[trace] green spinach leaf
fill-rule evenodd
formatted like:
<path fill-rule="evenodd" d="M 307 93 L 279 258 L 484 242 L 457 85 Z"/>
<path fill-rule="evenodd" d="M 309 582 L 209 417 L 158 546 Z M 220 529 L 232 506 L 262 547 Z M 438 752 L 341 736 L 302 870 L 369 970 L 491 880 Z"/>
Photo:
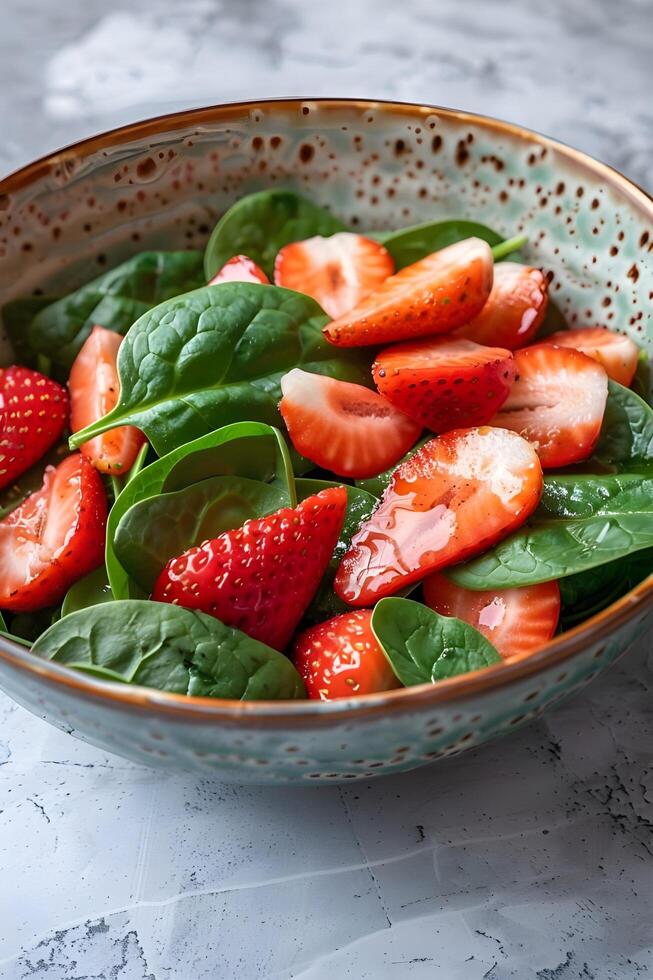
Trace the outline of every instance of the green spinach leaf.
<path fill-rule="evenodd" d="M 48 306 L 56 301 L 56 297 L 37 296 L 14 299 L 2 307 L 2 322 L 11 341 L 15 356 L 6 363 L 17 363 L 32 368 L 36 368 L 38 352 L 33 349 L 29 342 L 29 331 L 30 325 L 35 316 Z"/>
<path fill-rule="evenodd" d="M 372 629 L 398 679 L 406 686 L 437 682 L 444 679 L 486 667 L 502 660 L 497 651 L 476 629 L 460 620 L 442 616 L 421 603 L 403 598 L 392 597 L 383 599 L 375 606 L 371 622 Z"/>
<path fill-rule="evenodd" d="M 290 504 L 289 495 L 279 487 L 237 476 L 218 476 L 192 484 L 182 489 L 147 498 L 133 505 L 120 520 L 114 534 L 113 549 L 119 563 L 138 586 L 149 594 L 158 576 L 169 559 L 206 540 L 214 538 L 226 531 L 240 527 L 246 520 L 264 516 Z"/>
<path fill-rule="evenodd" d="M 567 322 L 559 307 L 554 301 L 549 298 L 546 312 L 542 323 L 537 332 L 537 341 L 543 341 L 550 335 L 556 332 L 569 329 Z"/>
<path fill-rule="evenodd" d="M 568 629 L 598 612 L 609 605 L 637 585 L 653 571 L 653 549 L 645 549 L 628 556 L 561 579 L 560 586 L 562 605 L 561 624 L 564 629 Z"/>
<path fill-rule="evenodd" d="M 260 266 L 272 280 L 275 258 L 280 249 L 287 244 L 316 236 L 327 236 L 346 230 L 346 226 L 325 209 L 291 191 L 280 189 L 257 192 L 241 198 L 225 214 L 216 225 L 206 247 L 204 265 L 206 280 L 210 280 L 231 257 L 238 254 L 245 254 Z"/>
<path fill-rule="evenodd" d="M 315 595 L 303 617 L 303 625 L 307 626 L 324 621 L 343 612 L 350 611 L 351 607 L 342 601 L 333 590 L 333 584 L 336 572 L 341 559 L 348 549 L 352 538 L 363 522 L 369 518 L 377 505 L 377 499 L 367 492 L 357 487 L 347 486 L 347 507 L 341 533 L 332 558 Z M 297 479 L 296 484 L 298 500 L 302 500 L 327 488 L 343 485 L 336 482 L 310 479 Z"/>
<path fill-rule="evenodd" d="M 608 385 L 608 398 L 599 440 L 592 458 L 603 467 L 616 472 L 628 472 L 649 473 L 653 471 L 653 409 L 633 391 L 622 386 L 610 379 Z"/>
<path fill-rule="evenodd" d="M 280 380 L 291 368 L 299 365 L 310 372 L 369 384 L 369 356 L 335 349 L 321 334 L 327 318 L 315 301 L 298 293 L 278 287 L 234 282 L 201 289 L 163 303 L 144 315 L 133 325 L 121 346 L 118 361 L 121 389 L 119 402 L 108 415 L 72 436 L 71 444 L 75 446 L 120 424 L 134 424 L 145 432 L 159 456 L 226 424 L 246 420 L 281 424 L 277 406 L 281 396 Z"/>
<path fill-rule="evenodd" d="M 166 300 L 199 287 L 205 283 L 201 252 L 148 252 L 140 253 L 67 296 L 50 304 L 35 316 L 30 326 L 27 343 L 30 349 L 51 359 L 59 376 L 66 378 L 74 359 L 92 328 L 96 324 L 121 334 L 126 333 L 134 322 L 148 310 Z"/>
<path fill-rule="evenodd" d="M 286 443 L 279 431 L 262 423 L 244 422 L 222 428 L 177 449 L 146 467 L 126 485 L 109 513 L 107 529 L 106 566 L 113 594 L 116 599 L 141 598 L 146 594 L 130 577 L 119 561 L 114 549 L 114 543 L 121 520 L 134 505 L 163 493 L 172 493 L 217 476 L 238 476 L 266 483 L 270 482 L 286 496 L 291 506 L 296 504 L 293 474 Z"/>
<path fill-rule="evenodd" d="M 246 700 L 304 698 L 305 693 L 302 681 L 291 662 L 282 654 L 205 614 L 171 604 L 134 600 L 128 600 L 95 606 L 72 613 L 54 624 L 34 644 L 33 653 L 42 658 L 130 683 L 174 693 Z"/>
<path fill-rule="evenodd" d="M 557 579 L 595 567 L 653 546 L 653 476 L 625 473 L 612 476 L 559 476 L 546 478 L 541 504 L 527 525 L 499 543 L 490 551 L 468 563 L 446 570 L 449 577 L 460 585 L 475 590 L 524 586 Z"/>
<path fill-rule="evenodd" d="M 376 238 L 380 241 L 390 253 L 398 270 L 448 246 L 470 237 L 479 237 L 492 246 L 499 246 L 503 241 L 502 236 L 486 226 L 466 220 L 447 220 L 449 221 L 429 222 L 395 231 L 374 234 Z"/>
<path fill-rule="evenodd" d="M 112 601 L 113 597 L 104 564 L 76 582 L 70 587 L 63 601 L 61 609 L 61 617 L 67 616 L 72 613 L 98 604 Z"/>
<path fill-rule="evenodd" d="M 651 405 L 652 393 L 651 361 L 647 350 L 640 350 L 638 359 L 636 372 L 631 387 L 638 396 L 649 405 Z"/>

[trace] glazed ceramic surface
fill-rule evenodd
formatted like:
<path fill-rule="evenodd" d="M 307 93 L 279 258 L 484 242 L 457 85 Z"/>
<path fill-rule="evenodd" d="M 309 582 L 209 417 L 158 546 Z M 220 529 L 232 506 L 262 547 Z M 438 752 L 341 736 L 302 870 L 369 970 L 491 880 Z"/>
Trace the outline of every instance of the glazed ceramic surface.
<path fill-rule="evenodd" d="M 493 120 L 423 106 L 319 100 L 259 103 L 205 109 L 152 120 L 97 137 L 34 164 L 0 184 L 0 277 L 4 301 L 39 290 L 53 296 L 79 285 L 128 256 L 148 248 L 202 248 L 218 216 L 243 193 L 271 186 L 293 187 L 325 205 L 356 229 L 394 228 L 433 218 L 467 217 L 492 226 L 507 237 L 522 231 L 530 237 L 524 258 L 548 270 L 553 298 L 573 325 L 606 325 L 624 331 L 652 354 L 650 253 L 653 249 L 653 204 L 642 191 L 608 168 L 547 139 Z M 71 734 L 137 761 L 168 768 L 214 772 L 234 781 L 280 782 L 339 781 L 413 768 L 507 732 L 589 681 L 626 649 L 646 627 L 651 612 L 653 584 L 645 584 L 588 623 L 559 638 L 531 659 L 438 684 L 334 703 L 244 703 L 190 699 L 122 686 L 104 685 L 34 658 L 14 644 L 0 640 L 0 684 L 16 701 Z M 4 340 L 4 362 L 12 356 Z"/>

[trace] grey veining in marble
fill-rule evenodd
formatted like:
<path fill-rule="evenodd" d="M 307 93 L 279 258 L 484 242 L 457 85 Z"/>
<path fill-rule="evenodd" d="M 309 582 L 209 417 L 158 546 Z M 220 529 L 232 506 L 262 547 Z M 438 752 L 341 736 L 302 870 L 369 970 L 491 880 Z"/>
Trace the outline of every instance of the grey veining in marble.
<path fill-rule="evenodd" d="M 645 642 L 582 694 L 512 737 L 427 770 L 362 786 L 292 791 L 228 787 L 143 770 L 59 734 L 0 696 L 0 979 L 5 980 L 228 980 L 232 978 L 394 980 L 633 980 L 653 975 L 653 661 Z M 261 95 L 314 94 L 416 99 L 482 111 L 529 125 L 586 149 L 650 188 L 653 184 L 653 115 L 650 98 L 653 4 L 647 0 L 551 0 L 545 5 L 519 0 L 233 0 L 142 0 L 140 4 L 94 0 L 0 0 L 0 171 L 7 171 L 60 144 L 131 119 L 192 105 Z"/>

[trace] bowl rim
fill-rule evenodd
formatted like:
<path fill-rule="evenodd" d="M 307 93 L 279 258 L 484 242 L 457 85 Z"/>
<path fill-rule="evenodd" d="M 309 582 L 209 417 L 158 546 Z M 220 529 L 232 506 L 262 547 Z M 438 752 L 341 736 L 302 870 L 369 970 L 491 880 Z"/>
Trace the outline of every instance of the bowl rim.
<path fill-rule="evenodd" d="M 607 641 L 611 633 L 641 612 L 642 616 L 653 607 L 653 574 L 625 595 L 578 626 L 555 637 L 538 652 L 522 660 L 508 661 L 439 682 L 326 702 L 318 700 L 274 701 L 245 701 L 191 696 L 98 680 L 55 663 L 36 658 L 26 647 L 0 636 L 0 661 L 10 667 L 93 703 L 110 702 L 110 706 L 165 716 L 167 721 L 219 723 L 239 727 L 308 727 L 331 725 L 334 721 L 368 719 L 394 712 L 410 712 L 466 700 L 500 687 L 508 687 L 548 669 L 565 663 L 586 646 L 597 641 Z M 119 126 L 74 142 L 38 158 L 0 179 L 0 195 L 13 193 L 45 175 L 54 164 L 141 137 L 172 131 L 190 123 L 224 121 L 251 109 L 269 106 L 281 110 L 300 110 L 305 105 L 334 110 L 348 108 L 411 115 L 439 115 L 448 119 L 477 126 L 549 148 L 597 175 L 625 195 L 653 221 L 653 197 L 614 168 L 577 149 L 528 128 L 490 116 L 431 104 L 372 99 L 308 97 L 256 99 L 210 105 L 167 113 Z M 564 673 L 557 678 L 561 682 L 568 676 Z"/>

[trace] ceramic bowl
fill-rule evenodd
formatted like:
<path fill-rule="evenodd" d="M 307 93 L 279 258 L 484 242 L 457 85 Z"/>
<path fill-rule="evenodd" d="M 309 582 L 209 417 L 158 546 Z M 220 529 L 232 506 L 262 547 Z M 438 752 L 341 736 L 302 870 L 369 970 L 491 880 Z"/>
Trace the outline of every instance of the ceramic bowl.
<path fill-rule="evenodd" d="M 623 176 L 581 153 L 522 128 L 480 116 L 428 106 L 344 100 L 286 100 L 219 106 L 156 118 L 94 137 L 29 165 L 0 183 L 0 265 L 3 301 L 39 290 L 56 295 L 89 279 L 132 254 L 148 248 L 202 248 L 218 216 L 243 193 L 267 187 L 291 186 L 334 210 L 355 229 L 400 227 L 430 218 L 467 217 L 490 225 L 508 237 L 522 231 L 529 236 L 526 259 L 549 270 L 552 295 L 573 325 L 604 324 L 627 333 L 652 352 L 650 251 L 653 247 L 653 201 Z M 108 685 L 36 658 L 13 643 L 0 639 L 0 686 L 21 705 L 54 725 L 104 749 L 148 765 L 201 773 L 239 782 L 317 783 L 359 779 L 414 768 L 462 751 L 523 724 L 554 703 L 582 687 L 617 658 L 645 630 L 653 608 L 653 579 L 649 579 L 609 608 L 557 639 L 529 659 L 429 685 L 335 702 L 238 702 L 184 697 L 123 685 Z"/>

